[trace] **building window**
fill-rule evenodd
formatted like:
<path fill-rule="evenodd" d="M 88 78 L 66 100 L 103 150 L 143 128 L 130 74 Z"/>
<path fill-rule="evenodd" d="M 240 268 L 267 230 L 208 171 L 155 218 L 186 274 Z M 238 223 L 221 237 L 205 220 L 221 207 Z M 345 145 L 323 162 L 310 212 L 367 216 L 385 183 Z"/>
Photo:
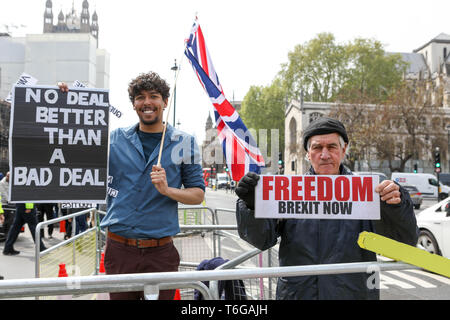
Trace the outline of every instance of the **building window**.
<path fill-rule="evenodd" d="M 290 143 L 289 148 L 290 146 L 290 151 L 293 152 L 296 150 L 297 146 L 297 124 L 295 118 L 291 118 L 290 122 L 289 123 L 289 133 Z"/>
<path fill-rule="evenodd" d="M 420 117 L 419 121 L 422 128 L 425 128 L 427 126 L 427 122 L 425 117 Z"/>
<path fill-rule="evenodd" d="M 324 115 L 318 112 L 314 112 L 310 114 L 309 119 L 309 123 L 310 123 L 319 118 L 323 116 Z"/>

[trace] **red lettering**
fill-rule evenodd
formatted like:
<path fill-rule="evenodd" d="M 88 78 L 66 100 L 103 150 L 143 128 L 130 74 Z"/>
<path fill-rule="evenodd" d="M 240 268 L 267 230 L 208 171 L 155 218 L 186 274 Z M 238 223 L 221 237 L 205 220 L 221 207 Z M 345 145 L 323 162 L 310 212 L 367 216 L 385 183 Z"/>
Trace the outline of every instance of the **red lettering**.
<path fill-rule="evenodd" d="M 303 198 L 299 193 L 302 189 L 301 180 L 302 182 L 302 177 L 300 176 L 292 176 L 291 180 L 292 184 L 292 191 L 291 200 L 295 201 L 298 200 L 303 200 Z"/>
<path fill-rule="evenodd" d="M 289 200 L 289 178 L 282 176 L 276 176 L 275 179 L 275 200 Z M 283 193 L 283 197 L 282 198 L 281 193 Z"/>
<path fill-rule="evenodd" d="M 272 189 L 273 191 L 273 186 L 269 183 L 273 181 L 273 176 L 262 176 L 263 188 L 263 200 L 269 200 L 269 194 Z"/>
<path fill-rule="evenodd" d="M 336 200 L 341 201 L 348 201 L 350 197 L 350 183 L 347 177 L 346 177 L 341 176 L 336 178 L 335 183 L 335 196 Z"/>
<path fill-rule="evenodd" d="M 312 195 L 312 192 L 315 191 L 315 186 L 312 185 L 315 180 L 315 177 L 313 176 L 305 176 L 304 181 L 304 195 L 305 201 L 315 201 L 316 199 L 316 197 Z"/>
<path fill-rule="evenodd" d="M 373 189 L 372 177 L 352 177 L 352 195 L 353 201 L 373 201 Z M 360 198 L 361 200 L 358 199 Z"/>
<path fill-rule="evenodd" d="M 333 183 L 332 178 L 328 177 L 322 177 L 318 176 L 317 179 L 317 200 L 320 201 L 331 201 L 333 197 L 333 192 L 332 187 Z"/>

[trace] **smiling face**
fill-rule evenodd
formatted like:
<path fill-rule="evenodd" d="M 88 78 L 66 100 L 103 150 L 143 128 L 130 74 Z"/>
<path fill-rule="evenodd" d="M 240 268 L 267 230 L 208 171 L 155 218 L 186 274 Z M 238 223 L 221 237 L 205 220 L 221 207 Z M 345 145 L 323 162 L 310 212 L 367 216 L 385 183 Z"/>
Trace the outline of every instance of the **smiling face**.
<path fill-rule="evenodd" d="M 331 133 L 330 134 L 316 135 L 311 137 L 308 142 L 309 146 L 307 156 L 311 163 L 316 174 L 323 175 L 335 175 L 339 174 L 339 167 L 345 156 L 346 146 L 341 146 L 339 133 Z"/>
<path fill-rule="evenodd" d="M 163 120 L 163 111 L 167 104 L 167 99 L 163 101 L 162 95 L 154 90 L 141 90 L 134 98 L 133 106 L 139 118 L 140 126 L 140 130 L 148 132 L 157 132 L 162 130 Z"/>

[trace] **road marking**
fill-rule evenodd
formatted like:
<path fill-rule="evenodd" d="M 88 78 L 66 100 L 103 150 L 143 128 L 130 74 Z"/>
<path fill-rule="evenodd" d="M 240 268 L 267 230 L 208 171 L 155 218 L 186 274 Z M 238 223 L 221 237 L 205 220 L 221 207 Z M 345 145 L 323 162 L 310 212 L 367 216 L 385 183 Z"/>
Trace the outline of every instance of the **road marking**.
<path fill-rule="evenodd" d="M 406 280 L 412 282 L 417 285 L 421 286 L 425 288 L 436 288 L 436 285 L 434 285 L 417 277 L 415 277 L 399 271 L 387 271 L 388 273 L 396 276 Z"/>
<path fill-rule="evenodd" d="M 380 276 L 380 289 L 388 289 L 388 285 L 395 285 L 400 287 L 404 289 L 414 289 L 415 287 L 407 283 L 390 277 L 385 274 L 381 273 Z"/>
<path fill-rule="evenodd" d="M 409 272 L 413 272 L 418 274 L 421 275 L 429 277 L 433 279 L 441 282 L 445 284 L 450 285 L 450 279 L 444 277 L 436 274 L 431 273 L 421 270 L 411 269 L 413 270 L 406 270 Z"/>
<path fill-rule="evenodd" d="M 394 261 L 394 260 L 383 256 L 377 255 L 377 260 L 380 261 Z"/>

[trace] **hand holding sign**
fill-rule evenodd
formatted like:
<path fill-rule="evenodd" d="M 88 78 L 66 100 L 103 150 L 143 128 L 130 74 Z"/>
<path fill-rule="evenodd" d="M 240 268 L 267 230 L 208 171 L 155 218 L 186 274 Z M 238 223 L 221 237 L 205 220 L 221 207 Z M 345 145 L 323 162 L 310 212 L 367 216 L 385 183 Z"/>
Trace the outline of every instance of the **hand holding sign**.
<path fill-rule="evenodd" d="M 399 190 L 399 186 L 392 181 L 390 180 L 384 180 L 383 182 L 378 185 L 375 189 L 375 192 L 379 193 L 382 201 L 384 201 L 388 204 L 397 204 L 401 202 L 401 194 Z"/>
<path fill-rule="evenodd" d="M 239 198 L 243 200 L 246 204 L 249 209 L 254 210 L 255 196 L 255 188 L 257 184 L 260 177 L 256 173 L 252 172 L 248 172 L 239 182 L 235 190 L 235 191 Z"/>
<path fill-rule="evenodd" d="M 69 89 L 66 83 L 62 82 L 58 82 L 57 85 L 62 92 L 68 92 L 69 90 Z"/>

